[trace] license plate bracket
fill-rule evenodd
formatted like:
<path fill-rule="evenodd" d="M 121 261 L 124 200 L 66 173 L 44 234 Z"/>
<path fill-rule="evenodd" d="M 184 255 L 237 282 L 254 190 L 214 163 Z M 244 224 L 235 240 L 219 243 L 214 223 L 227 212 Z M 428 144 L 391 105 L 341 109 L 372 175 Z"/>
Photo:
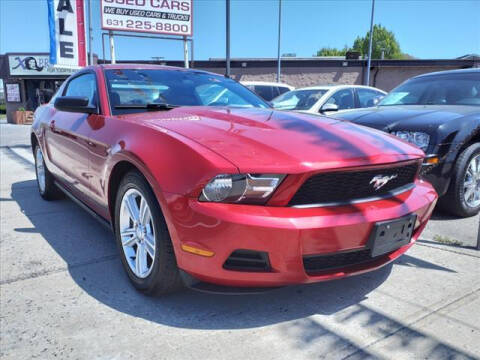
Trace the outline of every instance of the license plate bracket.
<path fill-rule="evenodd" d="M 371 250 L 371 256 L 374 257 L 380 256 L 397 249 L 409 243 L 411 240 L 415 225 L 416 219 L 416 214 L 411 214 L 401 218 L 379 222 L 375 223 L 369 241 L 369 246 Z"/>

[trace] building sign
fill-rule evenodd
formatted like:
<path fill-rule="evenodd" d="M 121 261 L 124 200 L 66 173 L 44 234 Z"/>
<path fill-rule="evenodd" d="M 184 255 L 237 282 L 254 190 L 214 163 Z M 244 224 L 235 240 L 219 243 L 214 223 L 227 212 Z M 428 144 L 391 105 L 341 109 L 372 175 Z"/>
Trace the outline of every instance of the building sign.
<path fill-rule="evenodd" d="M 101 5 L 102 29 L 135 32 L 145 32 L 157 34 L 165 34 L 187 36 L 192 36 L 192 0 L 106 0 L 101 0 Z"/>
<path fill-rule="evenodd" d="M 86 66 L 86 48 L 85 35 L 84 4 L 84 0 L 47 0 L 48 8 L 48 19 L 50 34 L 50 63 L 58 67 L 75 68 Z"/>
<path fill-rule="evenodd" d="M 20 91 L 20 87 L 18 83 L 14 83 L 10 84 L 6 84 L 6 98 L 7 102 L 21 102 Z"/>
<path fill-rule="evenodd" d="M 49 55 L 38 55 L 20 54 L 18 55 L 9 55 L 8 58 L 10 76 L 32 76 L 65 75 L 67 76 L 73 73 L 76 69 L 68 68 L 57 68 L 52 65 L 49 60 Z"/>

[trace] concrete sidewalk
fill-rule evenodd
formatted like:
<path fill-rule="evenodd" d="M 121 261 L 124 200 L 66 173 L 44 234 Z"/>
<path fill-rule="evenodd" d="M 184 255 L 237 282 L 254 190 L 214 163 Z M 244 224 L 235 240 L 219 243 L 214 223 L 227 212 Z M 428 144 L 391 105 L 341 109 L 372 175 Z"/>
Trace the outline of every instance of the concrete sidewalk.
<path fill-rule="evenodd" d="M 3 140 L 5 125 L 0 125 L 2 140 L 0 148 L 0 293 L 0 357 L 7 359 L 42 358 L 81 359 L 247 359 L 251 358 L 280 359 L 324 358 L 333 359 L 387 358 L 392 359 L 457 359 L 480 358 L 480 253 L 470 248 L 476 233 L 478 217 L 464 220 L 449 219 L 445 230 L 443 215 L 438 215 L 420 241 L 405 255 L 393 264 L 375 272 L 342 280 L 306 286 L 284 288 L 260 295 L 238 296 L 210 295 L 187 291 L 161 298 L 151 298 L 140 295 L 131 286 L 122 269 L 112 235 L 70 200 L 46 202 L 39 197 L 34 179 L 33 159 L 23 130 L 9 129 L 18 139 Z M 438 234 L 462 241 L 463 246 L 436 243 L 428 234 Z M 445 235 L 457 225 L 457 230 Z"/>

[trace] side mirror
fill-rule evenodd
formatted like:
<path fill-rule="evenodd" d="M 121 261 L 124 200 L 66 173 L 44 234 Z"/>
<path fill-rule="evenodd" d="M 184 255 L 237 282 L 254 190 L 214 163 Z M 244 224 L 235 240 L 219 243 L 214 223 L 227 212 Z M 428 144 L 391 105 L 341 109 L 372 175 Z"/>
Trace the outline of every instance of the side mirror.
<path fill-rule="evenodd" d="M 320 112 L 322 113 L 330 111 L 338 111 L 339 109 L 338 105 L 332 103 L 329 103 L 325 104 L 321 107 Z"/>
<path fill-rule="evenodd" d="M 58 110 L 68 112 L 85 113 L 90 114 L 94 114 L 98 113 L 97 107 L 89 105 L 89 99 L 86 97 L 66 96 L 56 98 L 54 103 L 54 107 Z"/>

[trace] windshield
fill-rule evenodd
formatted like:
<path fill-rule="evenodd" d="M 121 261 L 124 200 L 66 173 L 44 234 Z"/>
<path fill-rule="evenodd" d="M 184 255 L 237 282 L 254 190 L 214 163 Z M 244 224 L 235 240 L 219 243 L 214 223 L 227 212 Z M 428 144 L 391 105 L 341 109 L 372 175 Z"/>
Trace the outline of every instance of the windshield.
<path fill-rule="evenodd" d="M 268 104 L 243 86 L 231 79 L 220 76 L 197 71 L 143 69 L 117 69 L 105 71 L 111 107 L 113 114 L 121 114 L 147 111 L 146 108 L 139 107 L 139 105 L 154 104 L 167 104 L 179 106 L 225 106 L 251 108 L 253 107 L 268 108 Z M 132 104 L 132 108 L 127 107 Z"/>
<path fill-rule="evenodd" d="M 328 90 L 308 89 L 310 90 L 298 90 L 290 91 L 279 96 L 272 100 L 271 102 L 274 108 L 284 110 L 307 110 L 311 108 Z"/>
<path fill-rule="evenodd" d="M 393 90 L 379 103 L 379 106 L 406 105 L 480 105 L 480 74 L 461 74 L 463 75 L 449 76 L 447 75 L 435 77 L 433 76 L 409 80 Z"/>

